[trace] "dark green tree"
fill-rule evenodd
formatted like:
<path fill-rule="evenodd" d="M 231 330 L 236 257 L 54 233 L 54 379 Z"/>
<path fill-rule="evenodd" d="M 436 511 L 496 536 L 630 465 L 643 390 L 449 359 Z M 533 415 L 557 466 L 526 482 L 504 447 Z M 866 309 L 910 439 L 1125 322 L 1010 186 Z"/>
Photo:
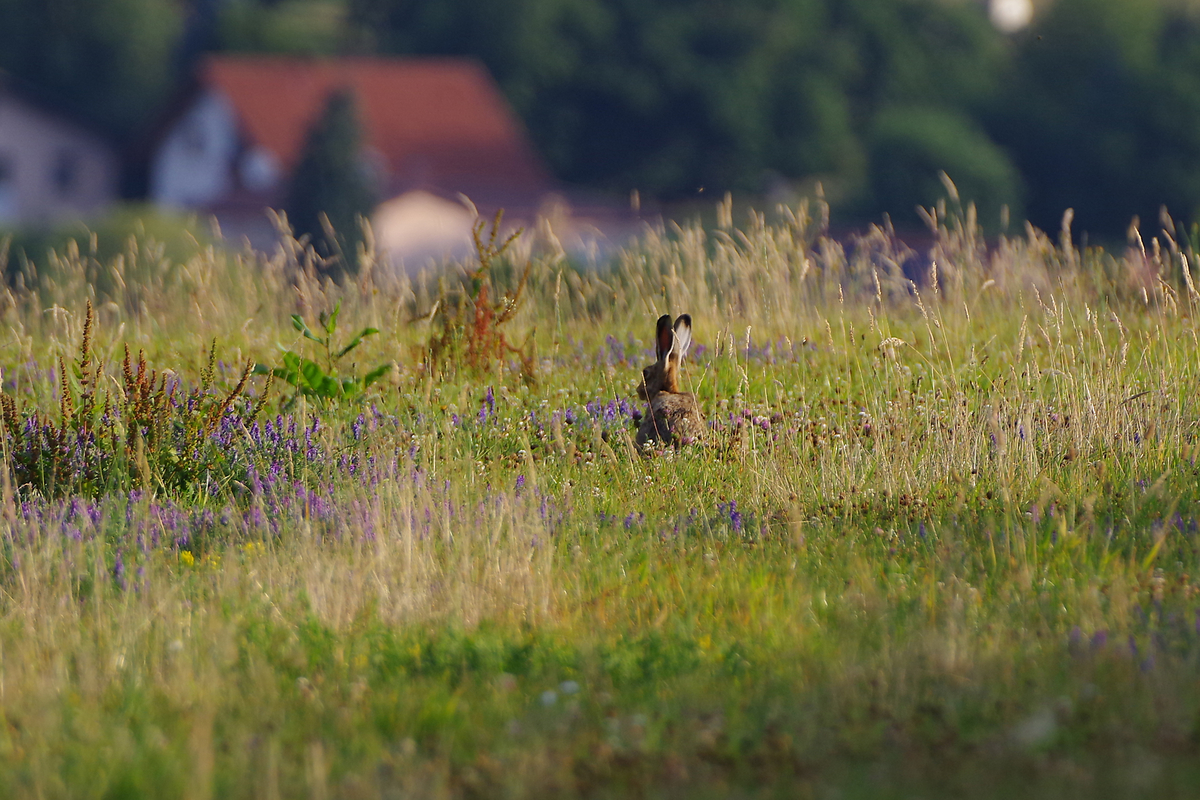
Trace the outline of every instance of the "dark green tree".
<path fill-rule="evenodd" d="M 989 125 L 995 137 L 1012 152 L 1029 188 L 1028 212 L 1034 224 L 1055 230 L 1065 208 L 1075 208 L 1075 227 L 1100 237 L 1120 240 L 1134 214 L 1150 225 L 1157 223 L 1159 207 L 1165 204 L 1180 219 L 1200 212 L 1200 18 L 1183 4 L 1163 2 L 1132 3 L 1125 0 L 1057 0 L 1018 42 L 1012 68 Z"/>
<path fill-rule="evenodd" d="M 1021 178 L 1005 152 L 990 139 L 980 125 L 958 110 L 900 106 L 876 113 L 870 136 L 871 159 L 869 172 L 870 196 L 876 211 L 890 213 L 898 223 L 911 227 L 918 206 L 931 207 L 947 193 L 940 176 L 943 171 L 953 180 L 963 203 L 975 202 L 979 221 L 989 230 L 998 230 L 1005 205 L 1013 219 L 1020 220 Z"/>
<path fill-rule="evenodd" d="M 698 188 L 758 190 L 769 172 L 792 178 L 820 177 L 858 212 L 874 214 L 889 201 L 873 195 L 867 168 L 879 157 L 872 134 L 876 114 L 903 104 L 947 111 L 918 121 L 939 123 L 956 113 L 993 162 L 1007 159 L 977 124 L 976 115 L 994 90 L 1005 53 L 1002 41 L 976 4 L 913 0 L 510 0 L 349 0 L 349 25 L 368 52 L 470 54 L 482 59 L 496 76 L 556 174 L 569 181 L 618 189 L 637 188 L 667 197 L 689 195 Z M 1010 172 L 1009 164 L 992 165 L 967 183 L 995 204 L 1011 201 L 1011 181 L 987 179 Z M 910 159 L 910 172 L 938 181 L 924 156 Z M 912 206 L 902 209 L 916 223 Z"/>
<path fill-rule="evenodd" d="M 342 89 L 331 94 L 321 115 L 311 129 L 289 187 L 285 209 L 296 236 L 308 236 L 317 252 L 326 262 L 326 269 L 335 278 L 357 269 L 357 248 L 362 239 L 361 223 L 371 212 L 377 200 L 372 179 L 362 155 L 362 137 L 353 92 Z"/>
<path fill-rule="evenodd" d="M 175 86 L 174 54 L 183 26 L 183 5 L 175 0 L 0 0 L 0 69 L 24 81 L 53 104 L 120 140 L 140 136 Z"/>

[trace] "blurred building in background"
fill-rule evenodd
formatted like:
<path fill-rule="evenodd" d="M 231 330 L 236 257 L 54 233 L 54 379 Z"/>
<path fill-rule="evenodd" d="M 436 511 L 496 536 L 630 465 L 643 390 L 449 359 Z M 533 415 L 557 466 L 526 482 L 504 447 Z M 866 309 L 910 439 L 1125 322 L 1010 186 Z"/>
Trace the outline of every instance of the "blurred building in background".
<path fill-rule="evenodd" d="M 483 215 L 504 208 L 508 219 L 532 222 L 549 206 L 560 210 L 564 202 L 556 184 L 531 145 L 521 125 L 486 70 L 474 60 L 447 58 L 368 58 L 308 59 L 262 56 L 219 56 L 206 59 L 195 83 L 177 103 L 154 146 L 150 166 L 149 198 L 162 207 L 213 214 L 227 240 L 244 239 L 258 249 L 270 249 L 278 238 L 266 209 L 280 208 L 309 131 L 333 92 L 349 89 L 355 97 L 362 128 L 362 165 L 383 201 L 373 219 L 378 247 L 394 258 L 412 261 L 445 254 L 456 255 L 468 246 L 474 217 L 462 198 L 469 198 Z"/>
<path fill-rule="evenodd" d="M 43 227 L 68 219 L 87 217 L 106 210 L 116 198 L 120 163 L 114 150 L 103 138 L 44 104 L 30 91 L 24 91 L 11 82 L 0 81 L 0 225 Z"/>

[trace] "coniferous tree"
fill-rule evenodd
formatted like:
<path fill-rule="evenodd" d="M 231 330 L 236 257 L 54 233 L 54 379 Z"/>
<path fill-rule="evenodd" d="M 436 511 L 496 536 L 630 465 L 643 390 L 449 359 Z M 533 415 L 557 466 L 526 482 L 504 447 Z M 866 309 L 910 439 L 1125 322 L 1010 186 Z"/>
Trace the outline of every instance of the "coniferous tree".
<path fill-rule="evenodd" d="M 371 181 L 362 158 L 361 133 L 354 97 L 347 89 L 332 93 L 323 112 L 310 131 L 288 192 L 285 209 L 296 236 L 308 235 L 319 255 L 326 259 L 326 270 L 335 277 L 357 270 L 356 252 L 361 239 L 361 219 L 370 215 L 376 200 Z"/>

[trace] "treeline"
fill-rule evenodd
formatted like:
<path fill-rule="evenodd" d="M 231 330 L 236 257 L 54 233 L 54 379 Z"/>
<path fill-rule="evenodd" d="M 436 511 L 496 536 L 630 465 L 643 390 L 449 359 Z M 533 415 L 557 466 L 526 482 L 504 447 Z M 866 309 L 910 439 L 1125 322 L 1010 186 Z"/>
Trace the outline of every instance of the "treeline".
<path fill-rule="evenodd" d="M 984 220 L 998 221 L 1002 205 L 1044 227 L 1055 228 L 1065 207 L 1075 207 L 1077 224 L 1102 236 L 1119 237 L 1134 214 L 1154 219 L 1163 204 L 1184 220 L 1200 213 L 1200 14 L 1192 0 L 1042 0 L 1032 26 L 1016 35 L 1003 35 L 991 26 L 981 0 L 312 0 L 144 0 L 0 0 L 0 66 L 40 87 L 117 137 L 134 137 L 155 114 L 198 54 L 210 49 L 307 53 L 449 54 L 477 56 L 492 70 L 553 170 L 567 182 L 671 198 L 687 197 L 700 189 L 757 192 L 786 184 L 802 189 L 820 180 L 842 218 L 872 218 L 889 211 L 899 224 L 915 224 L 914 207 L 943 195 L 939 169 L 951 174 L 964 197 L 977 200 Z"/>

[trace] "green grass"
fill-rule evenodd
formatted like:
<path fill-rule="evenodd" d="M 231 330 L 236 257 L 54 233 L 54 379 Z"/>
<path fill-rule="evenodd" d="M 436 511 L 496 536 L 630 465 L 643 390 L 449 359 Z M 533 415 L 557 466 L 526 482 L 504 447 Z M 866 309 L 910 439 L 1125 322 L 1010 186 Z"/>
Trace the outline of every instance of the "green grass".
<path fill-rule="evenodd" d="M 1191 796 L 1200 777 L 1200 617 L 1197 296 L 1169 238 L 1122 254 L 1078 250 L 1037 233 L 985 245 L 969 222 L 934 212 L 938 243 L 919 258 L 881 229 L 851 247 L 829 240 L 803 207 L 771 223 L 651 232 L 606 273 L 580 272 L 536 242 L 522 244 L 534 264 L 511 340 L 534 331 L 538 382 L 523 381 L 518 364 L 431 377 L 422 366 L 436 284 L 368 274 L 345 288 L 322 283 L 283 256 L 270 263 L 206 248 L 190 258 L 111 266 L 143 271 L 136 287 L 115 279 L 96 297 L 95 354 L 115 366 L 126 343 L 194 387 L 217 338 L 217 383 L 227 391 L 249 357 L 269 365 L 306 347 L 289 319 L 340 308 L 344 329 L 377 328 L 338 374 L 396 362 L 362 402 L 298 403 L 276 428 L 284 393 L 232 436 L 203 482 L 172 490 L 129 459 L 99 496 L 42 498 L 6 481 L 0 511 L 0 791 L 5 797 L 829 797 Z M 3 391 L 53 416 L 59 410 L 57 360 L 78 354 L 90 266 L 69 253 L 40 284 L 1 297 Z M 684 376 L 715 428 L 711 444 L 652 456 L 635 452 L 630 412 L 658 313 L 690 311 L 698 344 Z"/>

